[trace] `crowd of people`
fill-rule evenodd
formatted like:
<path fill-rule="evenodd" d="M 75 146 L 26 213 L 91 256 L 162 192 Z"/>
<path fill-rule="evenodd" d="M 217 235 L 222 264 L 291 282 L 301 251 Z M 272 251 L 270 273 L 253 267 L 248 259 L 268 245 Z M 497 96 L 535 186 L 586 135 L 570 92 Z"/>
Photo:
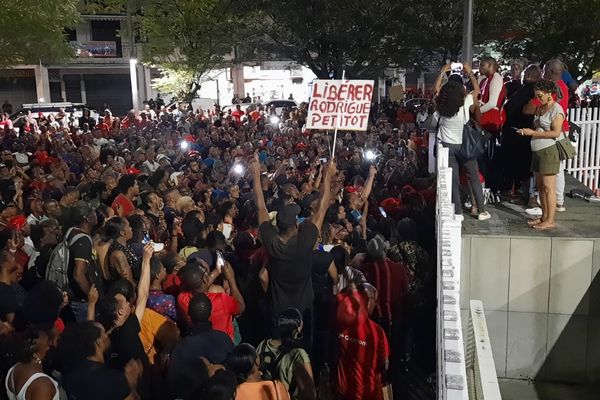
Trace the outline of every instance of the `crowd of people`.
<path fill-rule="evenodd" d="M 4 398 L 21 400 L 80 399 L 341 399 L 389 399 L 393 390 L 403 393 L 394 378 L 416 362 L 430 374 L 435 368 L 435 178 L 427 174 L 427 134 L 402 110 L 387 114 L 388 103 L 375 107 L 368 132 L 340 132 L 332 160 L 332 136 L 324 132 L 305 130 L 306 105 L 284 110 L 274 123 L 270 111 L 259 106 L 245 110 L 167 110 L 152 103 L 119 119 L 106 110 L 98 122 L 85 113 L 76 124 L 65 111 L 46 117 L 28 116 L 20 133 L 5 125 L 1 141 L 0 185 L 0 373 L 5 383 Z"/>

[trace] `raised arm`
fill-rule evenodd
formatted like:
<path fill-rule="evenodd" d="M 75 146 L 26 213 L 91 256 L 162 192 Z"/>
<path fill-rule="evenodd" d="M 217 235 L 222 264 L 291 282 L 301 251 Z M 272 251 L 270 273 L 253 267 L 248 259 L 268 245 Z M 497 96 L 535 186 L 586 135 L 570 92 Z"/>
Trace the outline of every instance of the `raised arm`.
<path fill-rule="evenodd" d="M 144 246 L 141 274 L 138 287 L 137 295 L 137 299 L 135 307 L 135 315 L 141 323 L 146 306 L 150 288 L 150 259 L 152 258 L 154 251 L 154 247 L 152 241 Z"/>
<path fill-rule="evenodd" d="M 250 163 L 250 169 L 252 176 L 253 186 L 253 190 L 255 195 L 256 207 L 258 211 L 258 219 L 259 225 L 265 222 L 269 221 L 268 213 L 260 180 L 261 175 L 259 158 L 256 152 L 253 159 Z"/>
<path fill-rule="evenodd" d="M 241 293 L 238 287 L 235 279 L 235 275 L 232 267 L 229 262 L 225 262 L 225 264 L 223 267 L 223 274 L 225 278 L 229 284 L 231 296 L 235 299 L 238 305 L 240 315 L 245 309 L 245 302 Z"/>
<path fill-rule="evenodd" d="M 363 190 L 361 194 L 361 198 L 366 202 L 371 193 L 377 171 L 377 169 L 375 165 L 371 165 L 369 171 L 368 177 Z"/>
<path fill-rule="evenodd" d="M 441 90 L 443 80 L 446 76 L 446 73 L 450 71 L 451 69 L 451 64 L 445 64 L 440 71 L 440 73 L 437 78 L 434 87 L 435 95 L 439 94 L 440 88 Z"/>
<path fill-rule="evenodd" d="M 317 212 L 312 216 L 311 216 L 310 220 L 317 228 L 320 232 L 325 215 L 330 204 L 331 194 L 331 178 L 335 175 L 337 170 L 336 165 L 334 160 L 331 160 L 327 165 L 324 174 L 323 183 L 320 194 L 319 205 Z"/>
<path fill-rule="evenodd" d="M 464 65 L 463 63 L 463 71 L 466 73 L 473 88 L 472 92 L 474 103 L 477 104 L 478 102 L 478 97 L 481 91 L 480 90 L 480 86 L 478 81 L 475 76 L 475 75 L 472 70 L 472 68 L 469 64 L 465 63 Z"/>

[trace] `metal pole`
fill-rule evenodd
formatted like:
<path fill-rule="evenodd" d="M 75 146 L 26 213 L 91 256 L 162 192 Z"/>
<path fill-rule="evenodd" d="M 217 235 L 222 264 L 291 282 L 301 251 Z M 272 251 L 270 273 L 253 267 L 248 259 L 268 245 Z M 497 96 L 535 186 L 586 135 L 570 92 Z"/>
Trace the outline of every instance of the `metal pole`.
<path fill-rule="evenodd" d="M 341 112 L 340 112 L 336 121 L 334 132 L 333 146 L 332 148 L 331 155 L 331 159 L 333 160 L 335 156 L 336 145 L 337 141 L 337 135 L 338 131 L 339 121 L 341 118 Z M 342 77 L 342 81 L 345 80 L 345 70 L 343 70 Z"/>
<path fill-rule="evenodd" d="M 471 64 L 473 59 L 473 0 L 465 0 L 464 4 L 463 27 L 462 55 L 462 60 L 463 62 Z"/>
<path fill-rule="evenodd" d="M 130 73 L 131 85 L 132 101 L 132 105 L 134 110 L 139 111 L 139 97 L 138 93 L 137 74 L 137 59 L 130 59 Z"/>

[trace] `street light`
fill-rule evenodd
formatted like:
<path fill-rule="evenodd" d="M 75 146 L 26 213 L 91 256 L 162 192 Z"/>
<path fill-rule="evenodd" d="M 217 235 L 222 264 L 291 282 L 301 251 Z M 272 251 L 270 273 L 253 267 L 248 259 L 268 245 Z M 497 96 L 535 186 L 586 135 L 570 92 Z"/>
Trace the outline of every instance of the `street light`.
<path fill-rule="evenodd" d="M 138 63 L 137 59 L 130 59 L 130 74 L 131 84 L 132 102 L 134 111 L 139 109 L 138 89 L 137 80 L 137 63 Z"/>

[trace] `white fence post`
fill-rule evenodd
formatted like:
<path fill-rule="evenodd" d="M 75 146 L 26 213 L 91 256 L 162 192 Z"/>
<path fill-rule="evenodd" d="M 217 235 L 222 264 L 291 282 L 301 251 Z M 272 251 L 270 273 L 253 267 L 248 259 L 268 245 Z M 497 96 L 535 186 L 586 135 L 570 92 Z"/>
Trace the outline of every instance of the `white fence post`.
<path fill-rule="evenodd" d="M 567 171 L 578 180 L 594 191 L 598 189 L 600 181 L 600 108 L 573 108 L 569 110 L 569 120 L 581 128 L 578 141 L 575 145 L 577 149 L 577 154 L 574 159 L 567 161 Z"/>

